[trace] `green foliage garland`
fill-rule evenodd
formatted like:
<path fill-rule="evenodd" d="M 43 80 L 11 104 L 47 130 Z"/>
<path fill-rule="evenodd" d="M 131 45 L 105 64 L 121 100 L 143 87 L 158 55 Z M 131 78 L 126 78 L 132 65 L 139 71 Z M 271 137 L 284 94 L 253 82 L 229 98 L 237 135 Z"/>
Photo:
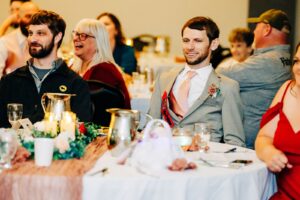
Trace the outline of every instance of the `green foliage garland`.
<path fill-rule="evenodd" d="M 97 137 L 101 134 L 99 132 L 100 126 L 92 123 L 82 123 L 79 128 L 75 130 L 75 140 L 73 141 L 69 141 L 69 144 L 70 148 L 66 151 L 64 153 L 60 153 L 58 149 L 55 148 L 53 155 L 53 159 L 56 160 L 62 159 L 63 160 L 75 158 L 81 158 L 84 154 L 86 146 L 90 143 Z M 21 139 L 21 143 L 23 147 L 27 149 L 30 153 L 31 154 L 31 158 L 34 158 L 34 142 L 32 141 L 26 141 L 23 139 Z M 52 137 L 51 134 L 42 132 L 40 131 L 34 131 L 33 133 L 33 137 Z"/>

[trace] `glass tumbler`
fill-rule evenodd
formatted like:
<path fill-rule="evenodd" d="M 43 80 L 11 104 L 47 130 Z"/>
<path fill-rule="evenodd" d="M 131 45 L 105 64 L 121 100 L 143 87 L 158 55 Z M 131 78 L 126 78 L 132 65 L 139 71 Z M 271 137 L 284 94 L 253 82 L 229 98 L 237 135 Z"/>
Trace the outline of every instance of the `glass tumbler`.
<path fill-rule="evenodd" d="M 198 143 L 199 149 L 200 152 L 204 152 L 207 148 L 210 140 L 211 134 L 211 132 L 208 124 L 204 123 L 195 123 L 194 128 L 194 135 L 199 137 Z"/>
<path fill-rule="evenodd" d="M 18 144 L 18 140 L 15 131 L 11 130 L 12 131 L 4 131 L 0 133 L 0 167 L 6 169 L 11 168 L 11 159 L 13 159 L 17 150 Z"/>

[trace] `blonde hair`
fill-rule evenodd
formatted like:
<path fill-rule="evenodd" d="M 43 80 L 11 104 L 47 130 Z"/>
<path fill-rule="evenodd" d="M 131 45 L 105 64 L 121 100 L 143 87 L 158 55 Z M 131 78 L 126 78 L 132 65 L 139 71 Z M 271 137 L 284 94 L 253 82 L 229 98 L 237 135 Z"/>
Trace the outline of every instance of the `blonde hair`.
<path fill-rule="evenodd" d="M 117 66 L 114 60 L 111 47 L 110 45 L 108 33 L 104 25 L 99 21 L 95 19 L 90 19 L 86 18 L 79 21 L 76 26 L 74 30 L 80 32 L 80 33 L 84 33 L 95 37 L 96 45 L 96 52 L 91 62 L 88 67 L 88 69 L 95 65 L 99 63 L 106 62 L 112 63 Z M 82 64 L 82 60 L 78 57 L 76 55 L 72 68 L 74 71 L 79 72 Z"/>

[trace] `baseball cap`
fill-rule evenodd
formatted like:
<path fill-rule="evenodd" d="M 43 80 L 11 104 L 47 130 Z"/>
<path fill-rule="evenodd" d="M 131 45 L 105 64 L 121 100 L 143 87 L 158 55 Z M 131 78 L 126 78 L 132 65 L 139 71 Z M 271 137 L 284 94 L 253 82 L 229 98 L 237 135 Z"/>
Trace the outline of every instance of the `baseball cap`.
<path fill-rule="evenodd" d="M 291 29 L 291 25 L 290 25 L 288 17 L 286 13 L 281 10 L 274 9 L 270 9 L 261 14 L 259 17 L 255 18 L 248 18 L 248 23 L 257 23 L 261 22 L 269 24 L 273 27 L 285 33 L 290 33 Z"/>

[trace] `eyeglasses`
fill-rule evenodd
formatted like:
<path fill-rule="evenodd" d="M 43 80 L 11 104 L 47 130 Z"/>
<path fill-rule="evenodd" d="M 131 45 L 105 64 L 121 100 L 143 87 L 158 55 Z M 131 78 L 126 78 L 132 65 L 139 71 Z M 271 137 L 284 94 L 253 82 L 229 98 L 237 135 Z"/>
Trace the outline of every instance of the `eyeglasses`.
<path fill-rule="evenodd" d="M 95 38 L 95 37 L 84 33 L 80 33 L 76 31 L 72 31 L 73 37 L 74 39 L 75 37 L 75 36 L 79 38 L 80 41 L 84 41 L 88 38 L 90 37 L 91 38 Z"/>

